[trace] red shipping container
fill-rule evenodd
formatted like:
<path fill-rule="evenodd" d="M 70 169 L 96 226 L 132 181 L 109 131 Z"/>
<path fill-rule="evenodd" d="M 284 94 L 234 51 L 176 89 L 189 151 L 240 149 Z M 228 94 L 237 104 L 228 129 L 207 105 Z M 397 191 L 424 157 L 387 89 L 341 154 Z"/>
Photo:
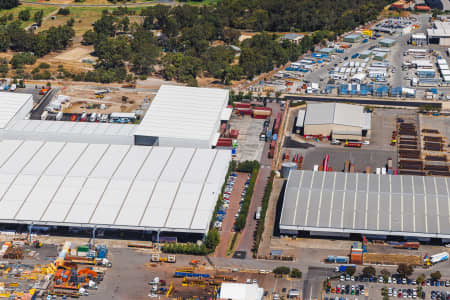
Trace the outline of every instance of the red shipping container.
<path fill-rule="evenodd" d="M 218 147 L 231 147 L 232 145 L 232 139 L 226 138 L 219 138 L 216 145 Z"/>
<path fill-rule="evenodd" d="M 274 149 L 276 145 L 276 142 L 273 140 L 270 145 L 270 149 Z"/>
<path fill-rule="evenodd" d="M 271 111 L 273 110 L 269 107 L 268 107 L 257 106 L 252 109 L 254 110 L 260 110 Z"/>
<path fill-rule="evenodd" d="M 249 109 L 251 108 L 251 104 L 249 103 L 235 103 L 235 107 L 238 108 L 244 108 Z"/>
<path fill-rule="evenodd" d="M 256 119 L 265 119 L 268 117 L 265 115 L 253 115 L 253 118 Z"/>
<path fill-rule="evenodd" d="M 238 112 L 242 115 L 252 115 L 252 112 L 254 111 L 245 109 L 239 109 Z"/>
<path fill-rule="evenodd" d="M 274 156 L 274 149 L 271 149 L 268 154 L 269 159 L 270 158 L 273 158 Z"/>
<path fill-rule="evenodd" d="M 230 133 L 231 138 L 236 139 L 237 139 L 239 134 L 239 130 L 231 130 Z"/>

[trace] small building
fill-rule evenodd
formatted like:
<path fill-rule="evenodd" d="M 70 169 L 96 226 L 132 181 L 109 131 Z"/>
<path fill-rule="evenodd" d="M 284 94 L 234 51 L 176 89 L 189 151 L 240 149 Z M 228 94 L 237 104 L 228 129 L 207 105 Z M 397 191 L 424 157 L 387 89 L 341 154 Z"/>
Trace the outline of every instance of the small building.
<path fill-rule="evenodd" d="M 385 47 L 392 47 L 396 42 L 396 40 L 387 38 L 384 38 L 379 41 L 380 46 Z"/>
<path fill-rule="evenodd" d="M 329 56 L 336 53 L 336 49 L 334 48 L 323 48 L 318 51 L 319 53 L 329 55 Z"/>
<path fill-rule="evenodd" d="M 400 0 L 395 2 L 390 6 L 391 11 L 392 10 L 404 10 L 411 9 L 414 5 L 414 1 L 410 0 Z"/>
<path fill-rule="evenodd" d="M 346 136 L 344 139 L 361 140 L 362 136 L 363 114 L 363 108 L 362 106 L 339 103 L 308 103 L 305 117 L 303 125 L 304 136 L 320 136 L 328 138 L 335 135 L 339 135 L 339 137 Z"/>
<path fill-rule="evenodd" d="M 364 59 L 371 56 L 372 54 L 373 53 L 369 50 L 365 50 L 361 52 L 359 56 L 362 59 Z"/>
<path fill-rule="evenodd" d="M 432 69 L 417 69 L 417 74 L 419 78 L 434 78 L 436 75 L 435 71 Z"/>
<path fill-rule="evenodd" d="M 410 43 L 414 45 L 423 45 L 427 43 L 427 39 L 425 34 L 423 33 L 414 33 L 416 34 L 412 34 L 410 39 Z"/>
<path fill-rule="evenodd" d="M 431 61 L 427 60 L 415 60 L 411 61 L 411 64 L 417 68 L 422 69 L 429 69 L 433 68 L 433 63 Z"/>
<path fill-rule="evenodd" d="M 251 284 L 240 283 L 222 282 L 218 299 L 235 300 L 262 300 L 264 292 L 263 288 L 260 288 L 257 283 Z"/>
<path fill-rule="evenodd" d="M 284 35 L 280 38 L 280 42 L 281 41 L 287 40 L 294 43 L 299 44 L 301 40 L 302 40 L 304 36 L 301 34 L 293 33 L 289 33 Z"/>
<path fill-rule="evenodd" d="M 351 82 L 354 83 L 361 84 L 364 80 L 366 78 L 366 74 L 364 73 L 359 73 L 355 74 L 351 79 Z"/>
<path fill-rule="evenodd" d="M 362 35 L 358 33 L 359 34 L 352 34 L 348 35 L 345 37 L 344 37 L 343 41 L 346 42 L 351 43 L 355 43 L 359 42 L 362 38 Z"/>
<path fill-rule="evenodd" d="M 306 113 L 306 111 L 302 109 L 300 109 L 297 116 L 296 121 L 294 128 L 294 132 L 298 134 L 301 134 L 304 126 L 304 122 Z"/>
<path fill-rule="evenodd" d="M 375 60 L 382 61 L 386 59 L 387 55 L 387 53 L 383 52 L 374 52 L 374 54 L 373 59 Z"/>

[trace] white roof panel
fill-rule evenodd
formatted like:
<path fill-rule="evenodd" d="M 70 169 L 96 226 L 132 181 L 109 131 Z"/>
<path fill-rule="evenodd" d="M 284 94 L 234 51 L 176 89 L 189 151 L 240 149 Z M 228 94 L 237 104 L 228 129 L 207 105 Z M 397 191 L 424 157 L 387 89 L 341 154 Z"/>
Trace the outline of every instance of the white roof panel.
<path fill-rule="evenodd" d="M 31 94 L 27 94 L 6 92 L 2 92 L 0 95 L 0 128 L 5 128 L 12 119 L 18 114 L 20 110 L 26 108 L 27 104 L 31 107 L 33 100 Z"/>
<path fill-rule="evenodd" d="M 217 130 L 222 113 L 226 106 L 228 101 L 228 90 L 220 89 L 162 85 L 135 133 L 136 135 L 201 140 L 210 140 L 213 135 Z"/>
<path fill-rule="evenodd" d="M 0 172 L 5 173 L 13 174 L 17 174 L 27 163 L 32 158 L 42 145 L 42 142 L 34 141 L 26 141 L 18 148 L 2 166 L 0 169 Z M 7 146 L 10 147 L 10 145 Z"/>
<path fill-rule="evenodd" d="M 188 167 L 195 151 L 195 149 L 191 148 L 175 148 L 175 149 L 170 159 L 161 175 L 161 180 L 174 181 L 180 181 L 183 177 L 187 167 Z"/>
<path fill-rule="evenodd" d="M 91 223 L 104 224 L 113 224 L 121 206 L 126 198 L 130 187 L 132 182 L 131 180 L 112 179 L 109 184 L 107 188 L 103 194 L 102 198 L 97 207 L 90 221 Z"/>
<path fill-rule="evenodd" d="M 70 144 L 66 144 L 64 148 L 63 148 L 52 162 L 45 171 L 45 175 L 58 175 L 62 176 L 66 174 L 78 159 L 83 152 L 87 148 L 87 144 L 81 143 L 72 143 Z"/>
<path fill-rule="evenodd" d="M 0 169 L 0 221 L 42 224 L 68 225 L 79 224 L 85 226 L 103 225 L 107 227 L 122 228 L 159 229 L 201 233 L 206 231 L 231 158 L 231 151 L 207 149 L 149 147 L 118 145 L 26 141 L 22 142 L 4 140 L 0 142 L 0 152 L 5 154 L 0 159 L 3 163 Z"/>
<path fill-rule="evenodd" d="M 157 180 L 160 176 L 172 154 L 174 148 L 158 147 L 153 147 L 152 150 L 136 178 L 139 180 Z"/>
<path fill-rule="evenodd" d="M 42 176 L 24 203 L 16 217 L 17 219 L 28 220 L 40 220 L 45 210 L 59 187 L 60 183 L 62 182 L 63 178 L 62 176 Z"/>
<path fill-rule="evenodd" d="M 74 176 L 87 177 L 95 167 L 107 149 L 108 149 L 109 145 L 101 144 L 90 144 L 80 157 L 77 162 L 70 171 L 69 176 Z"/>
<path fill-rule="evenodd" d="M 47 167 L 52 161 L 53 159 L 63 147 L 65 145 L 62 143 L 50 142 L 44 144 L 34 156 L 34 157 L 26 166 L 22 171 L 22 174 L 31 175 L 39 175 L 44 172 Z"/>
<path fill-rule="evenodd" d="M 148 204 L 156 183 L 156 181 L 144 181 L 136 180 L 130 190 L 128 194 L 125 202 L 114 224 L 121 225 L 127 225 L 138 226 L 143 213 Z"/>

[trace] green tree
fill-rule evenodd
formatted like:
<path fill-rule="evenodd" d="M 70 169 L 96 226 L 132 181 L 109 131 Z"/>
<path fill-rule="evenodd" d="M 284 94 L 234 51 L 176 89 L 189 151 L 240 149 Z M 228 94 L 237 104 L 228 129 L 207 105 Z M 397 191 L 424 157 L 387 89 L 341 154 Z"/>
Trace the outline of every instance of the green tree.
<path fill-rule="evenodd" d="M 416 280 L 417 284 L 420 285 L 425 281 L 425 276 L 426 275 L 422 274 L 418 276 Z"/>
<path fill-rule="evenodd" d="M 42 24 L 42 23 L 44 12 L 43 10 L 38 10 L 40 11 L 36 11 L 33 17 L 34 22 L 39 26 L 43 25 Z"/>
<path fill-rule="evenodd" d="M 375 268 L 371 266 L 366 266 L 368 267 L 364 267 L 362 271 L 363 275 L 367 277 L 372 276 L 372 277 L 376 275 L 376 270 Z"/>
<path fill-rule="evenodd" d="M 27 21 L 29 20 L 31 16 L 30 11 L 29 9 L 25 9 L 25 10 L 20 11 L 18 15 L 18 18 L 23 21 Z"/>
<path fill-rule="evenodd" d="M 83 37 L 82 44 L 87 45 L 92 45 L 97 41 L 98 35 L 95 31 L 91 30 L 87 30 L 83 35 Z"/>
<path fill-rule="evenodd" d="M 57 13 L 58 15 L 62 15 L 66 16 L 70 14 L 70 9 L 68 8 L 60 8 Z"/>
<path fill-rule="evenodd" d="M 436 271 L 432 273 L 431 272 L 430 276 L 432 280 L 436 281 L 441 279 L 441 275 L 440 271 Z"/>
<path fill-rule="evenodd" d="M 286 275 L 290 273 L 290 268 L 285 266 L 280 266 L 273 269 L 273 273 L 277 275 Z"/>
<path fill-rule="evenodd" d="M 383 268 L 380 272 L 381 276 L 382 275 L 385 282 L 389 280 L 388 279 L 391 275 L 391 274 L 388 270 L 384 269 Z"/>
<path fill-rule="evenodd" d="M 356 270 L 356 268 L 354 267 L 348 267 L 345 269 L 345 273 L 349 275 L 349 276 L 353 276 L 355 274 Z"/>
<path fill-rule="evenodd" d="M 290 275 L 293 278 L 301 278 L 302 276 L 302 272 L 300 270 L 296 268 L 292 268 Z"/>
<path fill-rule="evenodd" d="M 213 229 L 208 232 L 208 233 L 205 240 L 205 246 L 209 249 L 213 251 L 215 250 L 220 241 L 220 237 L 219 232 L 215 229 Z"/>
<path fill-rule="evenodd" d="M 397 271 L 400 275 L 400 276 L 404 277 L 408 277 L 408 276 L 412 275 L 412 274 L 414 270 L 412 266 L 411 265 L 403 264 L 399 264 Z"/>

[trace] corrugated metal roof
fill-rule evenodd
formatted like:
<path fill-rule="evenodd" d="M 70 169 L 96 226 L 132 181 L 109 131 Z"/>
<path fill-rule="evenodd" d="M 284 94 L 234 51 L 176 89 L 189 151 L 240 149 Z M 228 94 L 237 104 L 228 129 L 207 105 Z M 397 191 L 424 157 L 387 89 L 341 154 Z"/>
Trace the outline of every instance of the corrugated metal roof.
<path fill-rule="evenodd" d="M 343 125 L 360 127 L 362 126 L 363 112 L 363 107 L 359 106 L 340 103 L 308 103 L 306 113 L 304 124 L 305 126 L 310 125 L 333 124 L 338 124 Z"/>
<path fill-rule="evenodd" d="M 173 86 L 163 85 L 152 102 L 145 116 L 136 130 L 135 135 L 200 140 L 205 140 L 210 141 L 218 128 L 222 114 L 228 102 L 228 90 L 208 88 L 198 88 L 179 86 Z"/>
<path fill-rule="evenodd" d="M 449 194 L 450 178 L 401 175 L 381 175 L 361 173 L 318 172 L 308 171 L 291 171 L 286 188 L 280 222 L 280 229 L 285 230 L 300 230 L 330 232 L 339 232 L 386 235 L 435 237 L 440 238 L 450 238 L 450 226 L 449 222 L 450 206 Z"/>
<path fill-rule="evenodd" d="M 9 223 L 22 222 L 40 224 L 95 226 L 112 228 L 149 229 L 160 229 L 166 231 L 191 232 L 202 233 L 206 231 L 231 158 L 231 151 L 223 150 L 157 147 L 144 147 L 138 146 L 32 141 L 4 140 L 0 144 L 0 221 Z"/>
<path fill-rule="evenodd" d="M 27 94 L 7 92 L 2 92 L 0 95 L 0 128 L 5 128 L 14 117 L 28 102 L 32 107 L 33 100 L 31 94 Z"/>
<path fill-rule="evenodd" d="M 138 126 L 133 124 L 102 123 L 96 122 L 77 122 L 61 121 L 39 120 L 14 120 L 3 131 L 3 137 L 6 139 L 43 140 L 50 141 L 100 143 L 123 144 L 134 144 L 134 133 Z"/>
<path fill-rule="evenodd" d="M 296 124 L 296 127 L 303 127 L 304 125 L 304 124 L 305 119 L 306 111 L 302 109 L 301 108 L 298 112 Z"/>

